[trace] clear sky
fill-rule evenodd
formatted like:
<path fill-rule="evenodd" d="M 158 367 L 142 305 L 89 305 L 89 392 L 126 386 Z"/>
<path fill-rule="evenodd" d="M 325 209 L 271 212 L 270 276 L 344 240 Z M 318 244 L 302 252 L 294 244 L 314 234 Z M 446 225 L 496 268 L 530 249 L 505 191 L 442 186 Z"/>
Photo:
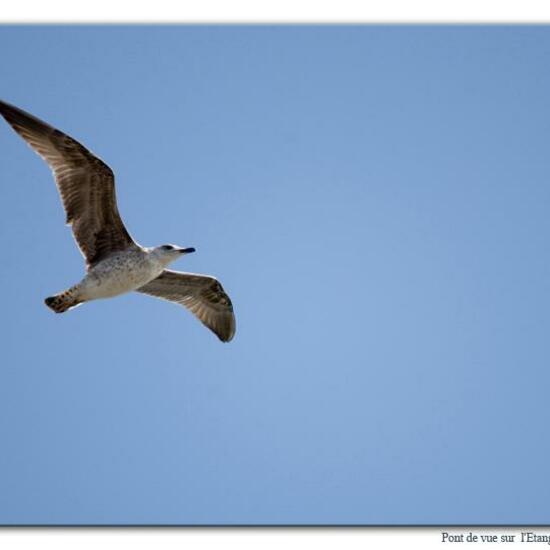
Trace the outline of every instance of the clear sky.
<path fill-rule="evenodd" d="M 132 235 L 145 246 L 170 242 L 198 249 L 172 267 L 217 276 L 234 301 L 238 335 L 225 345 L 180 307 L 137 294 L 86 304 L 61 316 L 51 313 L 42 299 L 79 281 L 84 271 L 48 168 L 2 120 L 0 126 L 1 365 L 0 379 L 0 523 L 306 524 L 548 523 L 550 340 L 550 29 L 546 27 L 0 27 L 0 96 L 69 133 L 105 160 L 116 172 L 119 209 Z"/>

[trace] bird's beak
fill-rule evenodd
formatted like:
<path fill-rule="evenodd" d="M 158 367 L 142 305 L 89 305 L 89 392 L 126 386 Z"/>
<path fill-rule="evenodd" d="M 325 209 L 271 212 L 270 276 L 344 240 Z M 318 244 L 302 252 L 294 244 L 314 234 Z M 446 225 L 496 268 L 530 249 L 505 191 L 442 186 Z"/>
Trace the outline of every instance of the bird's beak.
<path fill-rule="evenodd" d="M 191 247 L 187 248 L 181 248 L 177 250 L 183 255 L 184 254 L 186 254 L 195 252 L 195 248 Z"/>

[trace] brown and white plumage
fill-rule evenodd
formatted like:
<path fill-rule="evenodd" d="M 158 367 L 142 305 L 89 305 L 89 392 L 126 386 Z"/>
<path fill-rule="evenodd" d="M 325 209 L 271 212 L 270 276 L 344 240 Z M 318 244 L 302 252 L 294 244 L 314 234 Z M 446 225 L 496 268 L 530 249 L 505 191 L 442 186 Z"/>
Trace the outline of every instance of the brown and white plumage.
<path fill-rule="evenodd" d="M 46 299 L 47 306 L 60 313 L 87 301 L 114 296 L 133 290 L 178 303 L 186 307 L 224 342 L 231 341 L 235 332 L 235 320 L 232 303 L 219 282 L 213 277 L 167 270 L 163 268 L 182 254 L 193 252 L 193 248 L 179 248 L 169 245 L 152 248 L 143 248 L 134 241 L 124 226 L 117 208 L 113 172 L 107 165 L 74 139 L 26 112 L 0 100 L 0 113 L 13 128 L 51 167 L 67 216 L 67 223 L 71 225 L 76 242 L 85 258 L 88 273 L 80 283 L 64 292 Z"/>
<path fill-rule="evenodd" d="M 189 309 L 202 323 L 215 332 L 222 341 L 228 341 L 233 338 L 235 331 L 235 321 L 232 304 L 230 299 L 219 282 L 214 277 L 168 270 L 164 270 L 160 276 L 138 289 L 138 292 L 147 294 L 182 305 Z"/>
<path fill-rule="evenodd" d="M 66 213 L 66 222 L 71 225 L 75 239 L 86 260 L 87 267 L 91 267 L 114 251 L 121 251 L 136 245 L 123 224 L 117 208 L 113 172 L 107 165 L 74 139 L 18 108 L 0 101 L 0 113 L 14 129 L 51 167 Z"/>

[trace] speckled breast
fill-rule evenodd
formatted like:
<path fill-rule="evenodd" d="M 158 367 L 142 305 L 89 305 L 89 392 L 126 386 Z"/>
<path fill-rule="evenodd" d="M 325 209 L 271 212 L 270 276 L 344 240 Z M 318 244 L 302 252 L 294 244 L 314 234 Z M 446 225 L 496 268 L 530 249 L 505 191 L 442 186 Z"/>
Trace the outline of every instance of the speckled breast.
<path fill-rule="evenodd" d="M 135 290 L 158 276 L 162 271 L 163 267 L 154 262 L 144 251 L 138 251 L 124 252 L 110 257 L 99 263 L 91 269 L 81 283 L 81 292 L 88 300 L 93 299 L 111 297 Z"/>

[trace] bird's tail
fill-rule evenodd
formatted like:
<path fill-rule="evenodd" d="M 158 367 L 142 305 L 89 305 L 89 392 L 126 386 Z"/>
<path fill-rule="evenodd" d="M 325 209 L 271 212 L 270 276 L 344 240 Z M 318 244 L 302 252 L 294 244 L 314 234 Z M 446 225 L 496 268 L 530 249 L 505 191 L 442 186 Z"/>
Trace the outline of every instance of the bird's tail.
<path fill-rule="evenodd" d="M 78 299 L 77 287 L 72 287 L 65 291 L 53 296 L 51 296 L 45 299 L 45 304 L 56 313 L 62 313 L 70 309 L 79 305 L 83 301 Z"/>

